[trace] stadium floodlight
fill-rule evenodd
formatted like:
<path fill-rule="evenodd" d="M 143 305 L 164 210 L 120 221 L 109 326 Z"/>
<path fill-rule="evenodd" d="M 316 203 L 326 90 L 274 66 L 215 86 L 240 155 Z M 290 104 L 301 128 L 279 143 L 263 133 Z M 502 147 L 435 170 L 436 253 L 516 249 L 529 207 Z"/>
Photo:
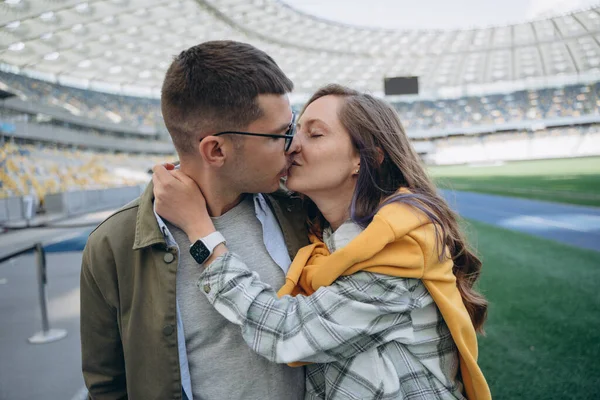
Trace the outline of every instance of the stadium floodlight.
<path fill-rule="evenodd" d="M 21 51 L 25 48 L 25 44 L 23 42 L 20 42 L 12 44 L 9 46 L 9 50 L 12 51 L 16 52 Z"/>
<path fill-rule="evenodd" d="M 28 5 L 25 1 L 21 0 L 4 0 L 4 4 L 5 4 L 9 7 L 14 10 L 23 11 Z"/>
<path fill-rule="evenodd" d="M 88 14 L 91 12 L 91 8 L 89 5 L 89 3 L 85 2 L 86 3 L 81 3 L 75 6 L 75 9 L 78 13 L 83 14 Z"/>
<path fill-rule="evenodd" d="M 54 12 L 52 11 L 48 11 L 50 12 L 45 12 L 41 14 L 40 15 L 40 19 L 45 22 L 52 22 L 56 20 L 56 17 Z"/>
<path fill-rule="evenodd" d="M 53 52 L 46 54 L 44 57 L 45 60 L 49 61 L 53 61 L 57 60 L 60 56 L 60 53 L 56 52 Z"/>
<path fill-rule="evenodd" d="M 82 24 L 75 24 L 71 29 L 72 32 L 74 33 L 81 34 L 85 32 L 86 30 L 85 26 Z"/>
<path fill-rule="evenodd" d="M 19 20 L 11 22 L 6 25 L 5 26 L 6 29 L 13 31 L 19 28 L 21 24 Z"/>
<path fill-rule="evenodd" d="M 118 20 L 117 19 L 113 14 L 102 19 L 102 22 L 107 25 L 114 26 L 115 26 L 118 24 Z"/>

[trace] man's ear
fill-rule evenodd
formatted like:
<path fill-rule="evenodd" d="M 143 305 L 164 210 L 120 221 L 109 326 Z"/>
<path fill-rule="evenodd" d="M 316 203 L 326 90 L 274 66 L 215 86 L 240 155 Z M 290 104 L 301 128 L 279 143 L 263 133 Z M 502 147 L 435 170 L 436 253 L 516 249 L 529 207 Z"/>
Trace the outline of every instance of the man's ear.
<path fill-rule="evenodd" d="M 199 153 L 205 163 L 212 166 L 219 167 L 223 165 L 228 154 L 228 150 L 225 139 L 221 137 L 213 136 L 207 136 L 200 141 L 198 145 Z"/>

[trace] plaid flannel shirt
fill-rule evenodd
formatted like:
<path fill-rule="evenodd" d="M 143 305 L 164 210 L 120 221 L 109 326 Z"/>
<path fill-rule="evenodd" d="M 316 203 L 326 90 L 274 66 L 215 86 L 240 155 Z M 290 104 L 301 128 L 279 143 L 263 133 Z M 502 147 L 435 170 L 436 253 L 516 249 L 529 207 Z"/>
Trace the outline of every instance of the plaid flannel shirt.
<path fill-rule="evenodd" d="M 319 288 L 312 296 L 278 297 L 274 289 L 260 281 L 258 274 L 252 272 L 237 255 L 229 253 L 214 261 L 202 274 L 198 284 L 215 308 L 230 321 L 241 326 L 244 339 L 253 350 L 270 360 L 279 363 L 306 362 L 306 399 L 464 399 L 459 374 L 458 352 L 447 327 L 433 300 L 420 280 L 394 277 L 366 272 L 340 277 L 332 285 Z"/>

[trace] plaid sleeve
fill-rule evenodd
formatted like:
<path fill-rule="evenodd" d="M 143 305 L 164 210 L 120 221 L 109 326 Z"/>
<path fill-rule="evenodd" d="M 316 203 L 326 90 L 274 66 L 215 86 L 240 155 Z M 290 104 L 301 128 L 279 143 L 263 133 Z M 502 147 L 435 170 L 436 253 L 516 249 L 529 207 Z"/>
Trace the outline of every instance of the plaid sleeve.
<path fill-rule="evenodd" d="M 280 363 L 303 362 L 326 363 L 350 358 L 371 348 L 393 340 L 408 341 L 413 337 L 413 331 L 408 313 L 416 307 L 421 307 L 420 300 L 411 295 L 414 280 L 363 272 L 340 278 L 330 286 L 321 288 L 311 296 L 285 296 L 279 299 L 275 290 L 261 281 L 257 273 L 250 271 L 241 259 L 231 252 L 217 259 L 202 273 L 198 284 L 216 310 L 231 322 L 241 326 L 244 339 L 253 350 L 271 361 Z"/>

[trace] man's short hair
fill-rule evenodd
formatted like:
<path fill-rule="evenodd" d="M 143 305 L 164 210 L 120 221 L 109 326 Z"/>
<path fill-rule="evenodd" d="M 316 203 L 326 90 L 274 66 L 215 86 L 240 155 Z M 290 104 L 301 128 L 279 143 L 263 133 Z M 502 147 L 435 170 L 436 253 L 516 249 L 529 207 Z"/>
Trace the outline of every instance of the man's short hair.
<path fill-rule="evenodd" d="M 242 129 L 261 117 L 262 111 L 257 102 L 257 96 L 261 94 L 271 94 L 282 95 L 292 91 L 294 85 L 269 55 L 249 44 L 232 41 L 209 41 L 189 48 L 176 56 L 166 73 L 161 94 L 161 107 L 164 121 L 179 154 L 193 154 L 199 139 L 207 132 L 215 132 L 219 130 Z"/>

